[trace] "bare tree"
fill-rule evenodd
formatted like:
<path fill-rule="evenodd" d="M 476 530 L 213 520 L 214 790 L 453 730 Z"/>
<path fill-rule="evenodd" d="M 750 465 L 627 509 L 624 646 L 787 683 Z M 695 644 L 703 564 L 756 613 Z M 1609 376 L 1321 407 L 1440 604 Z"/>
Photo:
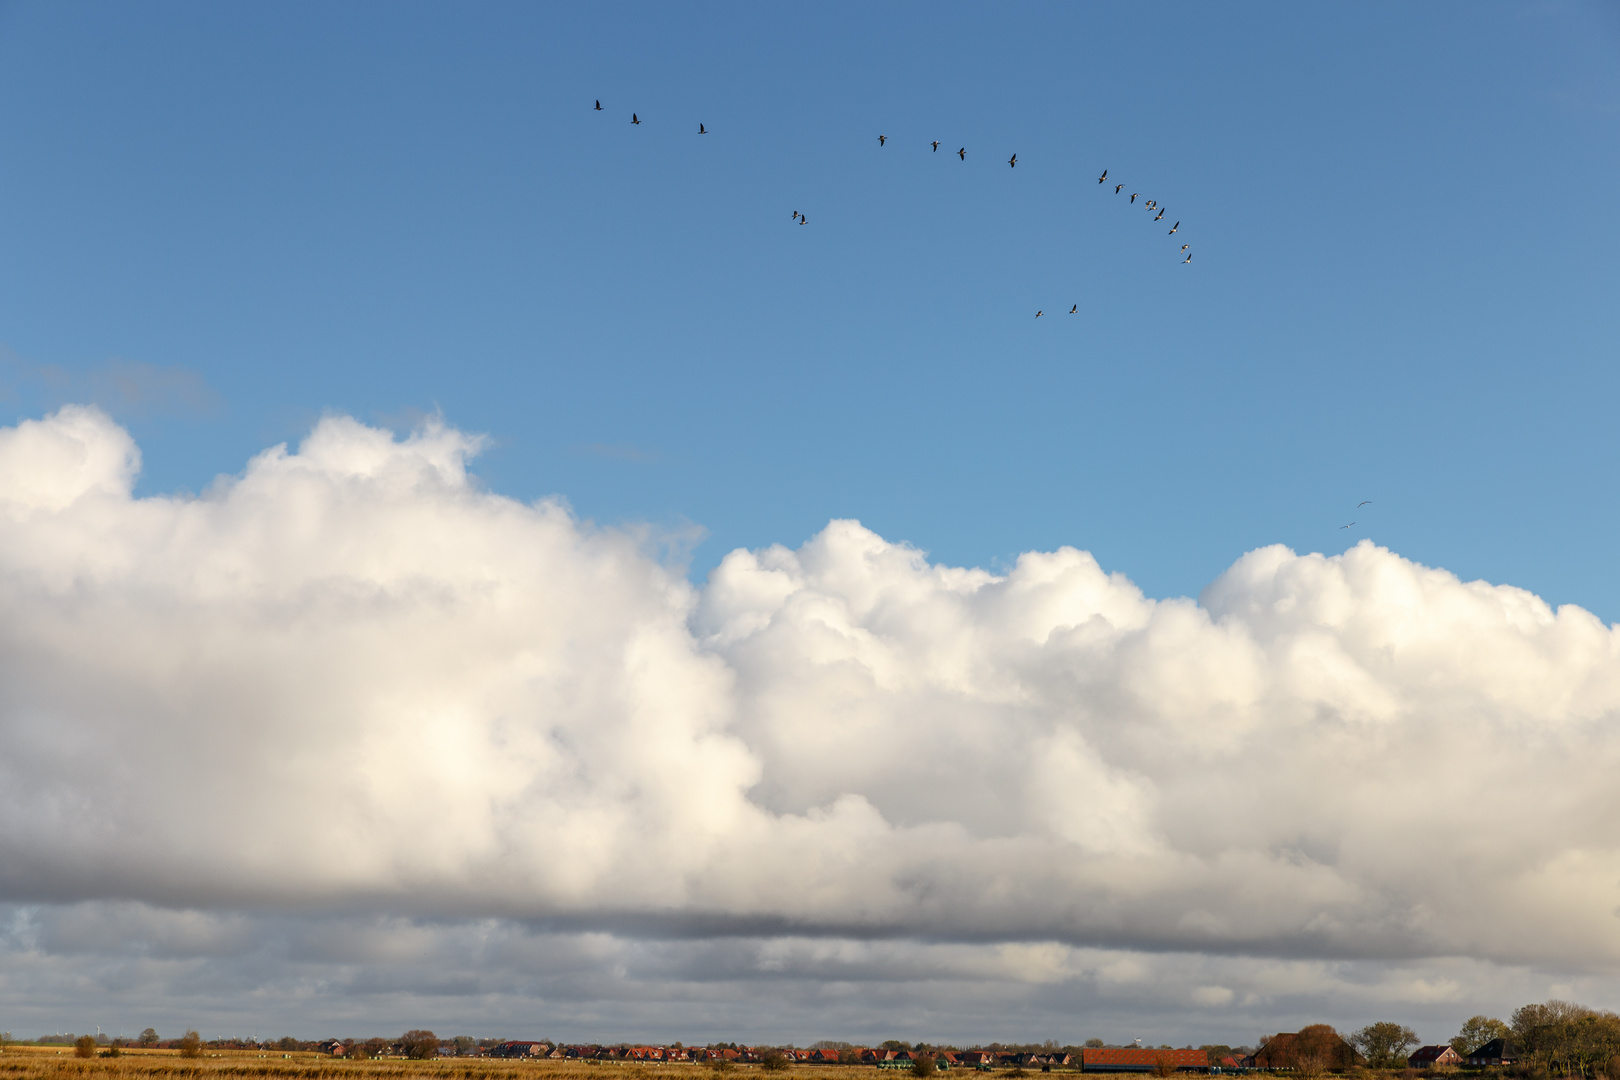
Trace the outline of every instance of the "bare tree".
<path fill-rule="evenodd" d="M 198 1058 L 202 1057 L 203 1044 L 199 1033 L 195 1030 L 188 1030 L 184 1036 L 178 1041 L 177 1045 L 183 1058 Z"/>

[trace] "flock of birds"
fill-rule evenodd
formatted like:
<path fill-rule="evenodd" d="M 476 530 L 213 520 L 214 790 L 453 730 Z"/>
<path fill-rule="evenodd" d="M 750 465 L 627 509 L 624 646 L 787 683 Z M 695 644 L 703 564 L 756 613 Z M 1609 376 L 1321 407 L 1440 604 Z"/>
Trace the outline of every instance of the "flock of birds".
<path fill-rule="evenodd" d="M 1152 218 L 1152 222 L 1160 222 L 1165 216 L 1165 209 L 1153 199 L 1146 199 L 1142 205 L 1150 213 L 1157 212 Z M 1182 264 L 1190 264 L 1192 257 L 1189 244 L 1183 242 L 1177 255 L 1186 256 L 1180 260 Z M 807 224 L 807 217 L 795 208 L 792 212 L 792 219 L 802 226 Z M 1166 235 L 1175 236 L 1179 231 L 1182 223 L 1176 219 Z M 889 138 L 885 133 L 877 136 L 880 149 L 886 147 Z M 964 145 L 955 152 L 961 161 L 966 162 L 967 150 Z M 1013 153 L 1007 161 L 1010 168 L 1016 168 L 1018 161 L 1017 153 Z M 1105 169 L 1098 179 L 1098 185 L 1106 184 L 1109 171 Z M 706 135 L 710 133 L 704 123 L 700 122 L 697 134 Z M 1134 206 L 1141 193 L 1133 191 L 1128 203 Z M 931 140 L 932 152 L 937 153 L 941 143 L 937 140 Z M 1114 192 L 1117 196 L 1123 192 L 1124 183 L 1115 184 Z M 630 123 L 639 126 L 642 122 L 634 111 Z M 605 111 L 598 98 L 594 105 L 594 111 Z M 1038 309 L 1034 318 L 1043 317 L 1045 313 L 1043 309 Z M 1077 302 L 1067 313 L 1078 314 Z"/>
<path fill-rule="evenodd" d="M 1144 209 L 1153 215 L 1150 221 L 1158 223 L 1166 216 L 1166 209 L 1154 199 L 1145 199 L 1142 205 Z M 1182 265 L 1190 264 L 1192 257 L 1189 244 L 1182 243 L 1178 253 Z M 792 211 L 792 219 L 802 226 L 808 223 L 808 217 L 796 209 Z M 1167 236 L 1175 236 L 1181 229 L 1181 220 L 1175 220 L 1167 232 Z M 890 139 L 885 133 L 877 136 L 880 149 L 885 148 Z M 1105 169 L 1096 181 L 1100 185 L 1106 185 L 1110 173 Z M 965 146 L 959 148 L 955 153 L 961 161 L 966 162 L 967 150 Z M 1017 153 L 1013 153 L 1006 162 L 1010 168 L 1016 168 L 1018 161 Z M 1129 197 L 1128 205 L 1135 206 L 1141 192 L 1133 192 Z M 1117 196 L 1123 193 L 1124 183 L 1115 183 L 1113 194 Z M 710 133 L 704 123 L 700 122 L 697 134 L 706 135 Z M 942 144 L 937 140 L 931 140 L 932 153 L 937 153 Z M 630 124 L 639 126 L 642 122 L 633 111 Z M 1356 526 L 1356 520 L 1340 526 L 1340 530 L 1348 530 Z M 1364 500 L 1356 505 L 1358 511 L 1363 507 L 1371 504 L 1372 500 Z M 600 100 L 595 100 L 594 111 L 604 111 Z M 1067 314 L 1078 314 L 1077 302 L 1068 310 Z M 1038 309 L 1034 316 L 1038 319 L 1045 315 L 1044 309 Z"/>

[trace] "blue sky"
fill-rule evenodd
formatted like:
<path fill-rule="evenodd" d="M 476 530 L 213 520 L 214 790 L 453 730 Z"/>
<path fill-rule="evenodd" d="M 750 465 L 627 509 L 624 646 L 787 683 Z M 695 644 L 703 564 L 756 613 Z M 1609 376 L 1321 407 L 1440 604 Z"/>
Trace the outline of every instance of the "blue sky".
<path fill-rule="evenodd" d="M 493 489 L 528 499 L 557 492 L 592 520 L 702 526 L 697 576 L 733 547 L 800 542 L 832 517 L 852 517 L 953 564 L 995 566 L 1025 550 L 1076 544 L 1156 595 L 1195 594 L 1240 552 L 1271 542 L 1331 553 L 1364 535 L 1418 560 L 1620 617 L 1615 535 L 1617 225 L 1607 206 L 1620 170 L 1620 16 L 1612 4 L 1121 6 L 783 5 L 165 5 L 6 4 L 0 15 L 0 339 L 12 362 L 7 410 L 17 419 L 96 390 L 144 448 L 143 491 L 194 490 L 333 410 L 403 427 L 424 410 L 494 439 L 476 469 Z M 201 384 L 127 401 L 96 380 L 109 362 L 183 369 Z M 1195 262 L 1124 198 L 1138 189 L 1178 217 Z M 1120 198 L 1094 180 L 1104 167 L 1128 186 Z"/>
<path fill-rule="evenodd" d="M 0 3 L 0 970 L 0 1004 L 13 1028 L 362 1036 L 414 1027 L 569 1038 L 1242 1041 L 1304 1023 L 1399 1019 L 1438 1041 L 1467 1017 L 1545 998 L 1620 1001 L 1619 576 L 1616 571 L 1620 286 L 1620 8 L 1613 4 L 636 4 Z"/>

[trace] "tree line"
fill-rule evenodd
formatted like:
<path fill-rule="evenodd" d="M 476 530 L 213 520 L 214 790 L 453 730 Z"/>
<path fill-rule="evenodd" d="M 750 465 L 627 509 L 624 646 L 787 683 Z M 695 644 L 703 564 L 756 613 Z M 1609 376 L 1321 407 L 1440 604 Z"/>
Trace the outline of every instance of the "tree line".
<path fill-rule="evenodd" d="M 1620 1014 L 1556 999 L 1519 1007 L 1507 1021 L 1483 1015 L 1471 1016 L 1448 1042 L 1463 1059 L 1495 1040 L 1504 1040 L 1509 1074 L 1529 1080 L 1564 1077 L 1592 1080 L 1620 1080 Z M 1327 1024 L 1310 1025 L 1297 1032 L 1260 1037 L 1255 1046 L 1201 1045 L 1215 1065 L 1227 1057 L 1249 1061 L 1258 1068 L 1284 1068 L 1306 1077 L 1363 1066 L 1379 1069 L 1404 1069 L 1419 1039 L 1410 1027 L 1395 1021 L 1379 1021 L 1343 1036 Z M 207 1049 L 274 1049 L 286 1052 L 328 1049 L 340 1043 L 345 1057 L 360 1060 L 383 1056 L 430 1058 L 446 1053 L 474 1055 L 505 1040 L 464 1036 L 441 1041 L 430 1029 L 411 1029 L 398 1038 L 341 1039 L 319 1043 L 286 1036 L 276 1040 L 221 1039 L 205 1042 L 195 1029 L 165 1042 L 150 1026 L 134 1039 L 65 1035 L 39 1039 L 40 1043 L 71 1044 L 80 1057 L 117 1056 L 125 1046 L 177 1049 L 185 1057 L 198 1057 Z M 1078 1057 L 1081 1049 L 1108 1045 L 1093 1037 L 1080 1045 L 995 1043 L 972 1048 L 1006 1052 L 1064 1052 Z M 940 1052 L 958 1050 L 953 1046 L 887 1040 L 879 1045 L 887 1049 L 905 1049 L 931 1064 Z M 850 1044 L 822 1040 L 815 1048 L 850 1050 Z M 786 1062 L 783 1055 L 765 1051 L 769 1067 Z M 738 1048 L 736 1043 L 711 1043 L 709 1048 Z"/>

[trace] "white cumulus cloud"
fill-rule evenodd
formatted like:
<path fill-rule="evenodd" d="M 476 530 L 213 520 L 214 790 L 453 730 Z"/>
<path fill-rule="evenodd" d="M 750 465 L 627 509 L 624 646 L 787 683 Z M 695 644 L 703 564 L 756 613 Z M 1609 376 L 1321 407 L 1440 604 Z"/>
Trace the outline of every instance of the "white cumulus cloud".
<path fill-rule="evenodd" d="M 1272 547 L 1248 553 L 1194 599 L 1154 600 L 1076 548 L 1022 555 L 1006 574 L 942 566 L 851 521 L 836 521 L 800 547 L 731 552 L 699 588 L 657 563 L 635 536 L 583 524 L 558 502 L 521 503 L 480 489 L 465 470 L 480 441 L 435 422 L 402 439 L 343 417 L 324 419 L 295 451 L 275 446 L 196 497 L 133 497 L 139 454 L 129 435 L 96 409 L 71 407 L 0 433 L 0 901 L 61 906 L 102 901 L 212 914 L 163 923 L 167 943 L 238 941 L 233 911 L 348 912 L 350 917 L 506 920 L 588 933 L 776 940 L 803 964 L 808 941 L 928 940 L 990 949 L 1038 982 L 1064 977 L 1073 948 L 1246 956 L 1297 962 L 1459 957 L 1604 974 L 1620 962 L 1620 632 L 1580 609 L 1421 566 L 1367 542 L 1331 559 Z M 1215 970 L 1179 994 L 1204 1010 L 1255 992 Z"/>

